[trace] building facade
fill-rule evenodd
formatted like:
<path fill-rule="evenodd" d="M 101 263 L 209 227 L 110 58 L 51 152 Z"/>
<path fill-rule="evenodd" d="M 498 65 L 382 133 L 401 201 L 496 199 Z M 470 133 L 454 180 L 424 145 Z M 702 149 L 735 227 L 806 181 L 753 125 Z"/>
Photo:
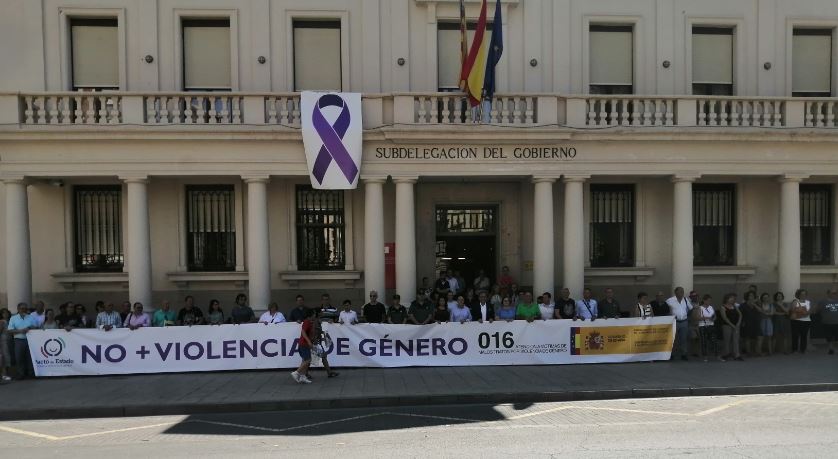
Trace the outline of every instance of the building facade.
<path fill-rule="evenodd" d="M 502 22 L 504 49 L 498 68 L 498 94 L 484 123 L 476 123 L 456 85 L 460 65 L 457 0 L 5 0 L 0 27 L 0 173 L 0 260 L 0 305 L 5 306 L 38 298 L 50 303 L 137 300 L 154 309 L 164 298 L 176 303 L 188 293 L 201 305 L 216 297 L 229 307 L 236 292 L 247 292 L 255 310 L 274 300 L 287 310 L 295 293 L 361 301 L 372 288 L 412 300 L 420 281 L 450 267 L 459 270 L 468 281 L 482 268 L 494 279 L 505 265 L 520 284 L 541 291 L 613 287 L 627 305 L 639 290 L 653 292 L 679 286 L 719 295 L 755 283 L 761 291 L 825 290 L 838 276 L 835 182 L 838 178 L 838 99 L 833 98 L 836 85 L 838 3 L 828 0 L 501 0 Z M 309 186 L 299 121 L 299 91 L 334 90 L 363 93 L 364 158 L 357 190 L 317 191 Z M 465 2 L 471 29 L 478 15 L 479 1 Z"/>

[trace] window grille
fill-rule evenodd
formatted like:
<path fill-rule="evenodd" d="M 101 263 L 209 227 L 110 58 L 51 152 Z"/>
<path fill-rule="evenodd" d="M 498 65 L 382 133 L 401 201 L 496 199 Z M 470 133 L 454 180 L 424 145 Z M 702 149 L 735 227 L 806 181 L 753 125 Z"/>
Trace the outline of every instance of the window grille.
<path fill-rule="evenodd" d="M 121 222 L 121 186 L 78 186 L 74 188 L 75 265 L 76 272 L 121 272 L 124 264 L 124 257 Z"/>
<path fill-rule="evenodd" d="M 634 187 L 630 185 L 591 185 L 590 249 L 590 256 L 591 266 L 599 267 L 634 266 Z"/>
<path fill-rule="evenodd" d="M 316 190 L 307 185 L 298 185 L 296 191 L 297 264 L 299 270 L 345 270 L 345 226 L 344 195 L 343 191 L 335 190 Z"/>
<path fill-rule="evenodd" d="M 801 264 L 808 265 L 832 264 L 832 189 L 830 185 L 801 185 L 800 194 L 801 230 Z"/>
<path fill-rule="evenodd" d="M 235 271 L 236 259 L 235 196 L 234 188 L 231 184 L 218 186 L 187 186 L 187 254 L 189 271 Z"/>
<path fill-rule="evenodd" d="M 710 266 L 733 265 L 735 256 L 735 187 L 731 185 L 695 185 L 693 192 L 693 222 L 694 264 L 698 266 Z"/>

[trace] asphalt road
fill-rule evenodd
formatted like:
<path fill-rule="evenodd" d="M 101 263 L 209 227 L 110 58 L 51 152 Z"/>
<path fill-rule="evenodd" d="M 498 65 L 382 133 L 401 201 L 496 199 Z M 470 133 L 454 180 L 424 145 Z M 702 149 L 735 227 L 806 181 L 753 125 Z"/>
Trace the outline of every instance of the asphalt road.
<path fill-rule="evenodd" d="M 175 416 L 0 422 L 0 449 L 3 457 L 121 457 L 299 457 L 303 456 L 353 458 L 385 457 L 592 457 L 670 457 L 688 456 L 737 457 L 838 457 L 838 392 L 744 396 L 644 399 L 504 405 L 474 405 L 246 413 Z"/>

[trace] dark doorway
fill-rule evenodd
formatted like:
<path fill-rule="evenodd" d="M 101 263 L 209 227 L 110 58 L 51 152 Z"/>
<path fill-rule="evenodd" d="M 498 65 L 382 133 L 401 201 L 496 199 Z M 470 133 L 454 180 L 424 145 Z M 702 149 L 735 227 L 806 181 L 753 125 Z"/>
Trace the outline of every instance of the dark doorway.
<path fill-rule="evenodd" d="M 470 206 L 453 206 L 436 206 L 436 274 L 448 269 L 459 271 L 467 286 L 471 287 L 480 269 L 483 269 L 492 282 L 496 282 L 496 260 L 497 206 L 488 205 Z"/>

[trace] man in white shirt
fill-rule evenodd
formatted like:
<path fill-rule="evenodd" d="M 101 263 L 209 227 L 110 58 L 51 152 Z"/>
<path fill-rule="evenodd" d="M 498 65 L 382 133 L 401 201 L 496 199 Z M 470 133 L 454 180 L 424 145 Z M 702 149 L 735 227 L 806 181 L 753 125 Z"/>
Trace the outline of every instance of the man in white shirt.
<path fill-rule="evenodd" d="M 579 319 L 594 321 L 598 315 L 598 305 L 596 300 L 592 298 L 592 292 L 590 288 L 585 288 L 583 291 L 583 297 L 581 300 L 577 300 L 576 305 L 576 315 Z"/>
<path fill-rule="evenodd" d="M 358 318 L 357 313 L 353 310 L 351 310 L 351 301 L 346 299 L 343 303 L 343 310 L 340 312 L 338 322 L 341 324 L 347 324 L 354 325 L 358 323 Z"/>
<path fill-rule="evenodd" d="M 45 319 L 45 305 L 43 301 L 36 301 L 34 304 L 34 310 L 31 311 L 29 315 L 31 320 L 35 323 L 38 328 L 42 327 L 44 323 Z"/>
<path fill-rule="evenodd" d="M 676 356 L 676 348 L 683 361 L 688 360 L 689 318 L 689 312 L 692 308 L 691 302 L 684 295 L 684 289 L 681 287 L 676 287 L 674 291 L 674 296 L 666 300 L 666 302 L 670 309 L 671 313 L 676 319 L 676 334 L 672 358 Z"/>

